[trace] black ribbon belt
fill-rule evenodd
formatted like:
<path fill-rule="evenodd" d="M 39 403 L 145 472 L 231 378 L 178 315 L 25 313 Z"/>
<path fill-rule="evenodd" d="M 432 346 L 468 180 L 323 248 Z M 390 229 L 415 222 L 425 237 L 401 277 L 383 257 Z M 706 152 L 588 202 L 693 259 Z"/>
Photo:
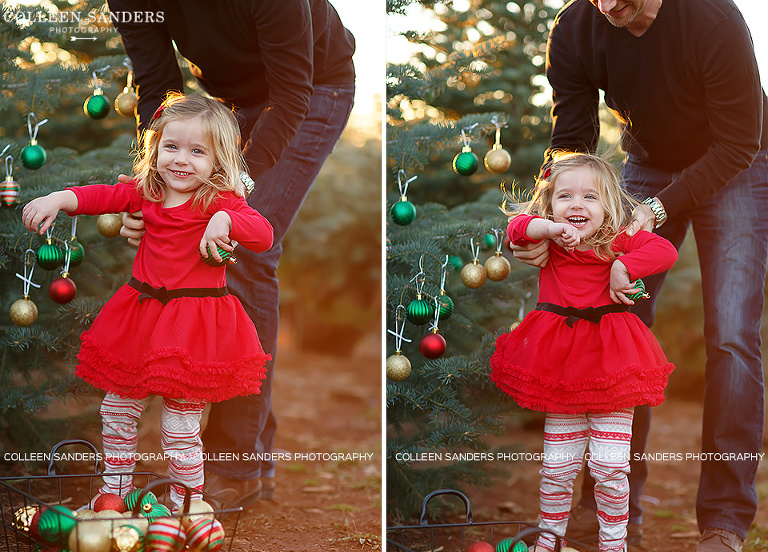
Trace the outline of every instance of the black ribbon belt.
<path fill-rule="evenodd" d="M 537 303 L 536 310 L 548 311 L 566 317 L 566 322 L 571 328 L 578 319 L 586 320 L 598 324 L 603 315 L 610 313 L 624 312 L 628 310 L 628 305 L 616 304 L 597 307 L 578 308 L 570 306 L 566 307 L 550 303 L 542 302 Z"/>
<path fill-rule="evenodd" d="M 128 283 L 129 286 L 140 292 L 138 299 L 140 303 L 145 299 L 153 298 L 158 300 L 165 305 L 173 298 L 186 297 L 219 297 L 229 295 L 229 291 L 226 286 L 219 288 L 182 288 L 171 290 L 166 289 L 165 287 L 155 288 L 144 282 L 141 282 L 132 276 Z"/>

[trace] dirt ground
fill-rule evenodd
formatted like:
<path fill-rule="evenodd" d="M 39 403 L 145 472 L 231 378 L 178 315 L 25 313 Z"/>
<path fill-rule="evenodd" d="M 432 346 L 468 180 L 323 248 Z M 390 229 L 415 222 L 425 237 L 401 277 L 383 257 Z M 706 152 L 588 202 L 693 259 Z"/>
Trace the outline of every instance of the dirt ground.
<path fill-rule="evenodd" d="M 700 430 L 701 404 L 668 400 L 665 404 L 654 409 L 652 427 L 647 452 L 656 454 L 659 460 L 650 462 L 648 479 L 641 500 L 644 508 L 643 547 L 630 547 L 630 552 L 694 551 L 700 535 L 696 524 L 695 499 L 700 467 L 697 461 L 673 459 L 663 460 L 661 453 L 693 453 L 700 451 Z M 519 461 L 510 466 L 510 477 L 490 488 L 476 488 L 467 493 L 475 522 L 510 520 L 535 521 L 538 513 L 539 461 Z M 759 510 L 744 547 L 745 552 L 768 551 L 768 462 L 761 462 L 758 473 Z M 493 445 L 498 446 L 516 444 L 519 452 L 541 452 L 542 429 L 526 429 L 522 424 L 509 428 L 505 435 L 494 438 Z M 462 514 L 438 523 L 462 522 Z M 446 545 L 445 552 L 460 548 Z M 580 488 L 580 478 L 575 487 Z"/>
<path fill-rule="evenodd" d="M 370 551 L 381 550 L 382 487 L 381 414 L 381 364 L 380 335 L 373 334 L 357 344 L 350 356 L 342 358 L 295 352 L 288 338 L 281 340 L 273 391 L 273 403 L 278 422 L 275 453 L 290 454 L 290 460 L 279 461 L 276 466 L 276 490 L 274 500 L 259 501 L 242 514 L 234 532 L 232 517 L 224 522 L 228 540 L 234 534 L 231 552 L 302 552 L 319 549 L 325 552 Z M 100 484 L 99 477 L 79 477 L 64 480 L 63 490 L 47 479 L 29 491 L 37 499 L 50 504 L 60 501 L 73 510 L 85 503 Z M 146 410 L 139 425 L 139 452 L 142 456 L 137 465 L 137 472 L 167 473 L 167 462 L 152 459 L 152 453 L 161 453 L 159 426 L 161 403 L 157 398 Z M 0 527 L 0 551 L 33 550 L 12 539 L 8 545 Z M 18 495 L 7 492 L 12 508 L 4 505 L 4 517 L 19 508 Z M 70 474 L 93 473 L 91 464 L 58 472 Z M 1 475 L 19 476 L 17 464 Z M 363 455 L 361 459 L 339 458 L 339 453 Z M 90 440 L 100 448 L 100 436 L 81 435 Z M 98 410 L 98 401 L 88 407 Z"/>

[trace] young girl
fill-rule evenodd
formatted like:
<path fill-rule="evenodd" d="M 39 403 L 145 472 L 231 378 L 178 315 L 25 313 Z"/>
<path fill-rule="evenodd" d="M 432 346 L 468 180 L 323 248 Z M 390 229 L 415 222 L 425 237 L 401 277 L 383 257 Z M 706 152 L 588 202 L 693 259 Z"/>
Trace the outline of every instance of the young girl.
<path fill-rule="evenodd" d="M 539 273 L 539 304 L 514 330 L 499 337 L 491 361 L 491 379 L 523 407 L 546 412 L 540 503 L 541 527 L 565 536 L 572 496 L 573 483 L 580 470 L 588 440 L 590 444 L 589 470 L 596 481 L 595 490 L 600 528 L 600 550 L 625 551 L 628 514 L 628 479 L 631 429 L 634 405 L 661 405 L 668 377 L 673 369 L 650 330 L 626 308 L 635 302 L 626 296 L 641 291 L 632 283 L 637 279 L 669 269 L 678 258 L 672 243 L 645 230 L 628 237 L 624 230 L 630 222 L 627 210 L 636 203 L 622 189 L 620 176 L 614 167 L 595 155 L 569 153 L 557 157 L 547 176 L 539 181 L 532 199 L 509 223 L 508 234 L 512 243 L 522 245 L 545 239 L 551 239 L 549 263 Z M 544 532 L 538 538 L 536 550 L 553 550 L 555 538 Z"/>
<path fill-rule="evenodd" d="M 170 477 L 201 491 L 204 475 L 199 423 L 205 403 L 258 393 L 270 355 L 264 353 L 254 325 L 239 302 L 226 288 L 225 267 L 207 265 L 202 256 L 223 260 L 217 249 L 233 251 L 232 240 L 257 253 L 271 248 L 273 233 L 269 222 L 234 193 L 243 164 L 240 153 L 238 124 L 232 112 L 219 102 L 201 95 L 169 95 L 155 115 L 143 139 L 143 147 L 134 165 L 135 180 L 131 184 L 99 185 L 68 188 L 31 201 L 23 210 L 24 226 L 43 234 L 61 209 L 72 215 L 142 211 L 146 230 L 133 263 L 132 278 L 106 303 L 92 325 L 83 335 L 76 375 L 108 393 L 101 406 L 106 473 L 134 471 L 137 446 L 137 422 L 153 394 L 164 397 L 161 424 L 163 452 L 168 456 Z M 100 493 L 128 494 L 133 488 L 130 476 L 105 476 Z M 177 510 L 183 496 L 182 487 L 171 486 L 171 499 Z"/>

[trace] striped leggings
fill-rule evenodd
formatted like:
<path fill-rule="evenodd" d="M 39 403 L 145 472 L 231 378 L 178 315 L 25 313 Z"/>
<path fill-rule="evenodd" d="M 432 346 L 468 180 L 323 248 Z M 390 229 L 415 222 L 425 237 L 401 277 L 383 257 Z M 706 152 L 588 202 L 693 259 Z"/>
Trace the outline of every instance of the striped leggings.
<path fill-rule="evenodd" d="M 200 422 L 205 404 L 201 402 L 190 402 L 182 400 L 163 398 L 163 408 L 161 418 L 162 451 L 169 461 L 169 474 L 170 478 L 184 483 L 193 489 L 202 490 L 204 479 L 202 444 L 200 436 Z M 105 474 L 134 472 L 135 468 L 138 439 L 137 425 L 142 414 L 152 397 L 140 400 L 124 398 L 113 394 L 107 394 L 100 408 L 103 427 L 102 431 L 104 454 Z M 98 493 L 114 493 L 124 497 L 134 488 L 131 476 L 103 475 L 104 484 Z M 170 496 L 174 513 L 181 506 L 184 496 L 184 487 L 172 484 Z M 203 498 L 197 492 L 190 499 Z"/>
<path fill-rule="evenodd" d="M 587 464 L 595 481 L 595 496 L 599 526 L 599 551 L 625 551 L 628 516 L 629 485 L 628 481 L 631 431 L 633 412 L 632 408 L 609 413 L 565 415 L 561 414 L 546 415 L 540 490 L 540 527 L 545 528 L 561 536 L 565 535 L 572 498 L 574 481 L 580 471 L 587 443 L 590 451 Z M 538 538 L 537 545 L 547 550 L 554 550 L 554 536 L 543 532 Z"/>

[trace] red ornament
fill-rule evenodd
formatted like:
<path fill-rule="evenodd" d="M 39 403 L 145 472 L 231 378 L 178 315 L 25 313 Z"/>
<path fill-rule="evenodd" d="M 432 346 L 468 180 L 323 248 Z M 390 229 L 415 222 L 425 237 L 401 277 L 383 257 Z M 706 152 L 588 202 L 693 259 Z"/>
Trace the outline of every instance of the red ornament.
<path fill-rule="evenodd" d="M 423 337 L 420 343 L 419 348 L 423 356 L 430 359 L 437 359 L 445 353 L 446 347 L 446 340 L 438 333 L 434 331 L 428 334 Z"/>
<path fill-rule="evenodd" d="M 472 544 L 467 550 L 467 552 L 496 552 L 493 546 L 487 542 L 483 541 L 479 541 Z"/>
<path fill-rule="evenodd" d="M 122 514 L 126 511 L 126 506 L 124 500 L 119 495 L 112 493 L 106 493 L 100 495 L 95 501 L 93 505 L 93 511 L 98 512 L 105 510 L 112 510 Z"/>
<path fill-rule="evenodd" d="M 49 295 L 55 302 L 63 304 L 70 302 L 75 297 L 77 289 L 75 283 L 70 278 L 64 277 L 59 277 L 50 284 L 49 291 Z"/>

